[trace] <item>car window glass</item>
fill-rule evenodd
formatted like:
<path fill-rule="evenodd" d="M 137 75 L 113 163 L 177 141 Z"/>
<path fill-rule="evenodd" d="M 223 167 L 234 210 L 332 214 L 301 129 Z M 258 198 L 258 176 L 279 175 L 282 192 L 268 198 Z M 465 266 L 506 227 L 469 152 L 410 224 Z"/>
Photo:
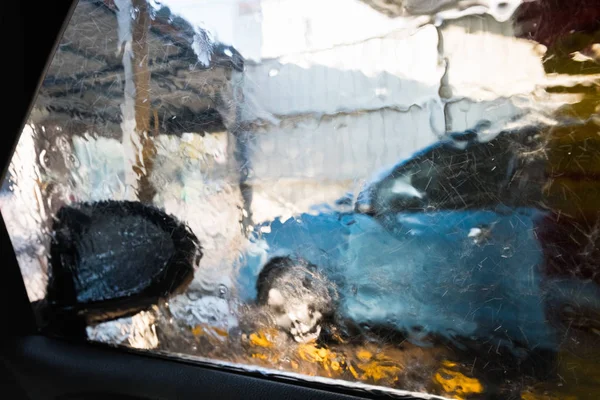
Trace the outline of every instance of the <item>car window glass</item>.
<path fill-rule="evenodd" d="M 596 399 L 600 393 L 600 238 L 600 7 L 595 0 L 476 1 L 448 0 L 230 0 L 224 1 L 80 0 L 62 36 L 19 140 L 1 190 L 0 205 L 29 295 L 47 334 L 62 334 L 215 364 L 356 387 L 449 398 Z"/>

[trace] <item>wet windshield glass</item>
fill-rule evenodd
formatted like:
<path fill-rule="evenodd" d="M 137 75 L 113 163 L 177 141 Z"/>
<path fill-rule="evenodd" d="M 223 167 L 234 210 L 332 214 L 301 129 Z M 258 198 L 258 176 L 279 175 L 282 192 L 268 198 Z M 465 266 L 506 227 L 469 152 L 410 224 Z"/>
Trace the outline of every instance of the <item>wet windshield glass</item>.
<path fill-rule="evenodd" d="M 50 334 L 63 334 L 236 368 L 362 388 L 461 399 L 598 399 L 600 395 L 600 5 L 596 0 L 431 0 L 240 0 L 212 1 L 80 0 L 58 45 L 3 182 L 0 204 L 30 298 Z M 71 321 L 62 328 L 52 321 Z"/>

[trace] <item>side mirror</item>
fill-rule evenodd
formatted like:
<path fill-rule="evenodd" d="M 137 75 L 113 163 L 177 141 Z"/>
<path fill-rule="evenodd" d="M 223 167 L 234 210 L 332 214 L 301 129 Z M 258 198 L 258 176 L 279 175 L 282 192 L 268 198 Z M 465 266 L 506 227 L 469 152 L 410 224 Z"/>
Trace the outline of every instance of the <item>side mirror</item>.
<path fill-rule="evenodd" d="M 136 202 L 122 201 L 104 201 L 65 206 L 58 211 L 54 224 L 50 248 L 49 277 L 46 296 L 42 310 L 42 323 L 49 332 L 62 335 L 77 336 L 83 333 L 86 325 L 102 322 L 134 314 L 150 307 L 160 300 L 183 290 L 191 281 L 194 271 L 202 256 L 201 247 L 196 237 L 187 226 L 159 209 Z"/>

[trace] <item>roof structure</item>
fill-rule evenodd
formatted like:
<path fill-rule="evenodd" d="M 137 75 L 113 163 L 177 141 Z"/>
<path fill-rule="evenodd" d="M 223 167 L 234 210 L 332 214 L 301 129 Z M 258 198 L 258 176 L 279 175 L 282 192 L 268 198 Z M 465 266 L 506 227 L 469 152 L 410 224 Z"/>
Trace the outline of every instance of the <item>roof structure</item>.
<path fill-rule="evenodd" d="M 92 130 L 97 134 L 109 137 L 120 137 L 121 107 L 124 97 L 124 83 L 125 79 L 122 47 L 119 42 L 118 9 L 113 0 L 80 0 L 64 33 L 39 91 L 35 109 L 31 116 L 32 122 L 40 124 L 55 122 L 64 126 L 66 122 L 76 134 L 81 130 Z M 159 133 L 178 134 L 185 132 L 223 131 L 235 102 L 231 101 L 234 92 L 231 75 L 244 69 L 244 59 L 234 48 L 213 41 L 207 32 L 191 25 L 182 18 L 171 14 L 167 7 L 150 10 L 148 42 L 148 67 L 150 74 L 151 124 Z"/>

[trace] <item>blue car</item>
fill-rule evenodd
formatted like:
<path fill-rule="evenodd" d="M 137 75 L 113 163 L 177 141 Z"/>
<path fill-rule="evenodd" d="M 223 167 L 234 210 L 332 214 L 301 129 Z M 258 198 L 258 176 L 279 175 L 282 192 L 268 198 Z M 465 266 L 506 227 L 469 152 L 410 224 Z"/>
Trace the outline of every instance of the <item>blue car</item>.
<path fill-rule="evenodd" d="M 269 311 L 275 324 L 301 342 L 318 339 L 327 325 L 354 328 L 340 330 L 352 336 L 367 331 L 395 331 L 414 343 L 422 344 L 435 337 L 460 346 L 466 343 L 487 343 L 489 348 L 506 349 L 516 353 L 533 349 L 557 350 L 560 340 L 555 326 L 549 322 L 548 309 L 565 300 L 598 304 L 600 294 L 593 284 L 568 280 L 552 281 L 545 276 L 545 255 L 536 231 L 545 213 L 531 206 L 539 193 L 537 160 L 522 153 L 538 147 L 535 128 L 520 132 L 506 132 L 489 142 L 480 142 L 471 134 L 439 143 L 404 161 L 370 185 L 359 195 L 352 213 L 333 209 L 317 214 L 303 214 L 284 221 L 277 220 L 260 225 L 252 238 L 255 250 L 242 257 L 238 286 L 244 300 L 255 301 Z M 529 186 L 529 193 L 518 188 Z"/>
<path fill-rule="evenodd" d="M 536 237 L 534 223 L 541 213 L 532 209 L 517 209 L 504 213 L 489 211 L 443 211 L 427 213 L 396 213 L 393 221 L 382 222 L 366 215 L 352 213 L 306 214 L 284 221 L 276 220 L 269 224 L 270 232 L 255 236 L 265 250 L 261 257 L 247 257 L 240 278 L 240 287 L 248 288 L 243 294 L 247 300 L 257 298 L 261 304 L 270 308 L 278 325 L 291 333 L 297 341 L 313 340 L 320 335 L 321 324 L 331 317 L 335 324 L 347 323 L 367 329 L 379 328 L 396 329 L 416 344 L 431 336 L 443 337 L 452 341 L 473 340 L 493 341 L 495 346 L 515 348 L 532 346 L 555 348 L 557 341 L 556 335 L 546 321 L 542 280 L 542 249 Z"/>

